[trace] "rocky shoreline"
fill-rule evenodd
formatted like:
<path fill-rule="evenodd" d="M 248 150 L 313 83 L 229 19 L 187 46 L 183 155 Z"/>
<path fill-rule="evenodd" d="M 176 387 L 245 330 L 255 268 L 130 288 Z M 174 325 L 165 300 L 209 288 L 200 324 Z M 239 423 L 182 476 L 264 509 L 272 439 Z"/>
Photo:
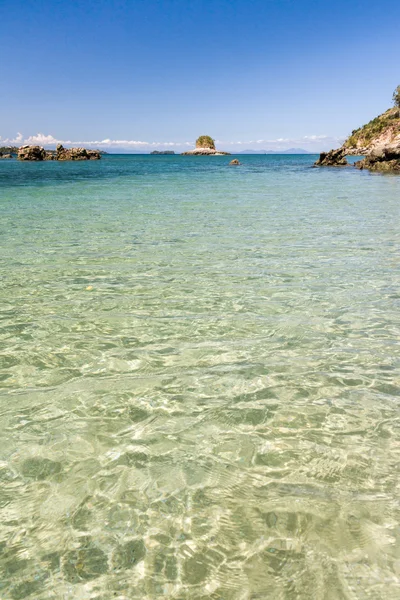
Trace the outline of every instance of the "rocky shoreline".
<path fill-rule="evenodd" d="M 365 152 L 365 157 L 351 165 L 348 162 L 346 156 L 353 155 L 362 155 L 357 152 L 350 153 L 347 148 L 341 148 L 321 153 L 319 159 L 314 163 L 313 167 L 354 167 L 360 170 L 366 169 L 370 171 L 392 173 L 400 173 L 400 146 L 387 146 L 379 147 L 372 151 Z"/>
<path fill-rule="evenodd" d="M 400 106 L 395 106 L 372 120 L 352 133 L 340 148 L 321 153 L 319 159 L 314 163 L 314 167 L 340 167 L 353 166 L 358 169 L 362 170 L 366 169 L 375 172 L 400 173 Z M 365 157 L 351 165 L 347 160 L 346 156 L 362 156 Z"/>

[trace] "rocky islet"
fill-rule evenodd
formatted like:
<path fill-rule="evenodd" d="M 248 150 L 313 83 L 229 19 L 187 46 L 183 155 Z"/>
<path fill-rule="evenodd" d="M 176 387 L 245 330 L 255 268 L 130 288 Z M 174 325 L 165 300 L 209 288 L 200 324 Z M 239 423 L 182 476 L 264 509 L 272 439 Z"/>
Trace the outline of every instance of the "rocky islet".
<path fill-rule="evenodd" d="M 181 155 L 188 156 L 217 156 L 230 155 L 230 153 L 222 151 L 218 151 L 215 147 L 215 143 L 214 139 L 207 135 L 202 135 L 197 138 L 194 150 L 187 151 L 182 153 Z"/>

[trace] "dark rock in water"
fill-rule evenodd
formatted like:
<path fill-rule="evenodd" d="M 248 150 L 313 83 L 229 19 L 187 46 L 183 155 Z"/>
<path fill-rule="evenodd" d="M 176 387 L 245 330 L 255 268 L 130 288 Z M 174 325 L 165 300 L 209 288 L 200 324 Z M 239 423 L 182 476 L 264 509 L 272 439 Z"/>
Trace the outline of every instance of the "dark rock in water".
<path fill-rule="evenodd" d="M 228 164 L 231 165 L 239 165 L 241 164 L 238 159 L 234 159 Z"/>
<path fill-rule="evenodd" d="M 18 151 L 18 160 L 25 161 L 41 161 L 45 160 L 46 152 L 43 147 L 39 146 L 34 146 L 26 145 L 20 147 Z"/>
<path fill-rule="evenodd" d="M 377 148 L 362 160 L 355 163 L 355 167 L 361 170 L 366 169 L 371 171 L 386 172 L 400 173 L 400 146 L 395 147 L 391 146 Z"/>
<path fill-rule="evenodd" d="M 347 162 L 345 150 L 342 148 L 334 149 L 328 152 L 322 152 L 318 160 L 314 164 L 315 167 L 320 166 L 330 166 L 334 167 L 341 166 L 348 166 L 349 163 Z"/>
<path fill-rule="evenodd" d="M 12 159 L 13 157 L 11 153 L 6 153 L 4 154 L 0 153 L 0 159 Z"/>

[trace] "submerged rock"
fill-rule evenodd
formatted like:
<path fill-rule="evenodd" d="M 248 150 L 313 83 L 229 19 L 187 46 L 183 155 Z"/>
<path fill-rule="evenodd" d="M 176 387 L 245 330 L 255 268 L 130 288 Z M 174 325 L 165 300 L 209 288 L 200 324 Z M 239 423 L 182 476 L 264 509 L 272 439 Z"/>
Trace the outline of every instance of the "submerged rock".
<path fill-rule="evenodd" d="M 345 149 L 341 148 L 337 149 L 334 149 L 328 152 L 322 152 L 318 160 L 314 164 L 315 167 L 324 166 L 338 167 L 339 166 L 348 166 L 349 163 L 347 162 Z"/>

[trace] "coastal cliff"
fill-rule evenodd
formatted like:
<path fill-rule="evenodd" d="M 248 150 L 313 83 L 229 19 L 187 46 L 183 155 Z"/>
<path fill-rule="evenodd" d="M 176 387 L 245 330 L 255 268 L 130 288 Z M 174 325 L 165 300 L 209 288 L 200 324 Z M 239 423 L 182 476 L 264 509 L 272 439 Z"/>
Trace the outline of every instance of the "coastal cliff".
<path fill-rule="evenodd" d="M 400 85 L 393 94 L 394 106 L 356 130 L 354 130 L 339 149 L 321 153 L 314 166 L 318 167 L 323 166 L 349 166 L 345 156 L 353 155 L 366 157 L 354 164 L 355 168 L 374 171 L 400 173 Z"/>
<path fill-rule="evenodd" d="M 395 148 L 400 147 L 400 108 L 394 107 L 373 119 L 365 125 L 353 131 L 343 144 L 342 148 L 345 149 L 347 155 L 365 155 L 383 147 L 388 148 Z"/>
<path fill-rule="evenodd" d="M 354 131 L 344 143 L 342 148 L 346 155 L 365 155 L 365 158 L 355 163 L 355 167 L 361 170 L 366 169 L 370 171 L 400 173 L 400 107 L 395 106 L 377 117 L 362 127 Z"/>

